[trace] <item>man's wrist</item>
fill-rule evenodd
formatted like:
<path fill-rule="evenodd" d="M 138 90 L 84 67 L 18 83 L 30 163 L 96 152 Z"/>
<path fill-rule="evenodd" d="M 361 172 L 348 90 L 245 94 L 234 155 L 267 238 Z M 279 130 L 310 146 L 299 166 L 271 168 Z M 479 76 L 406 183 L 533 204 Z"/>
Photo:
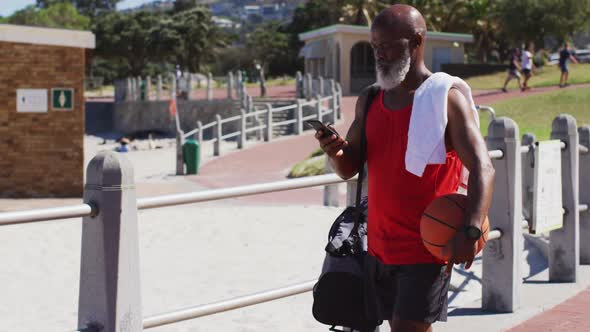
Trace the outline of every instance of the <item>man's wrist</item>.
<path fill-rule="evenodd" d="M 468 240 L 477 241 L 481 238 L 482 232 L 480 227 L 473 225 L 468 225 L 463 228 L 463 232 L 464 232 L 466 237 Z"/>

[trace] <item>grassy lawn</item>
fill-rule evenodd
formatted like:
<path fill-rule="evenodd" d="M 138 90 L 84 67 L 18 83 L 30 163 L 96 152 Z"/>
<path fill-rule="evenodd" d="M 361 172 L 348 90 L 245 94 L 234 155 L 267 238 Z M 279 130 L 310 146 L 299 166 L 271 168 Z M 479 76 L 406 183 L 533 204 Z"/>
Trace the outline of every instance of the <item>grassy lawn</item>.
<path fill-rule="evenodd" d="M 544 140 L 549 139 L 550 135 L 552 121 L 558 114 L 565 113 L 572 115 L 577 121 L 577 126 L 590 125 L 590 88 L 566 89 L 550 92 L 544 94 L 521 98 L 510 99 L 492 104 L 497 116 L 505 116 L 511 118 L 518 124 L 521 137 L 525 132 L 531 132 L 535 134 L 538 140 Z M 480 117 L 481 122 L 482 134 L 486 135 L 489 118 L 487 113 L 482 113 Z"/>
<path fill-rule="evenodd" d="M 560 74 L 559 68 L 555 65 L 545 65 L 545 66 L 537 70 L 529 81 L 529 85 L 532 87 L 554 86 L 559 84 Z M 466 82 L 470 85 L 472 89 L 482 90 L 499 89 L 502 87 L 508 73 L 505 72 L 474 77 L 467 79 Z M 571 84 L 590 83 L 590 64 L 570 64 L 570 70 L 569 83 Z M 516 81 L 512 80 L 508 86 L 509 89 L 513 89 L 517 87 Z"/>

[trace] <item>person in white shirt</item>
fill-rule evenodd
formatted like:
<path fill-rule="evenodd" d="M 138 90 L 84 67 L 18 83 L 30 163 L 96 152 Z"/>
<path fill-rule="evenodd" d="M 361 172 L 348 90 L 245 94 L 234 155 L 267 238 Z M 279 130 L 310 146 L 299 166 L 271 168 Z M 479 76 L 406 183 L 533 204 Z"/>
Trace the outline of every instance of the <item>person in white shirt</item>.
<path fill-rule="evenodd" d="M 529 44 L 528 48 L 523 51 L 521 57 L 521 66 L 523 73 L 525 77 L 521 91 L 529 90 L 528 82 L 531 77 L 533 73 L 534 66 L 533 59 L 533 45 Z"/>

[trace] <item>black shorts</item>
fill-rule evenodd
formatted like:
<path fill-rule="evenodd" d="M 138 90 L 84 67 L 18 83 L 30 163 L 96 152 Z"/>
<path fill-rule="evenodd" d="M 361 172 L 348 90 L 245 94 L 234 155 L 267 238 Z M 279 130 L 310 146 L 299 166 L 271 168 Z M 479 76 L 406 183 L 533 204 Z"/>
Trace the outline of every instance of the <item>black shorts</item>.
<path fill-rule="evenodd" d="M 523 73 L 525 76 L 529 76 L 531 73 L 531 69 L 523 69 L 523 71 L 522 69 Z"/>
<path fill-rule="evenodd" d="M 386 265 L 381 264 L 374 256 L 367 255 L 367 266 L 370 271 L 366 272 L 369 279 L 368 296 L 367 301 L 373 304 L 367 308 L 374 310 L 381 320 L 390 320 L 394 317 L 398 319 L 416 321 L 432 324 L 436 321 L 447 321 L 448 293 L 450 277 L 445 277 L 446 266 L 438 264 Z"/>

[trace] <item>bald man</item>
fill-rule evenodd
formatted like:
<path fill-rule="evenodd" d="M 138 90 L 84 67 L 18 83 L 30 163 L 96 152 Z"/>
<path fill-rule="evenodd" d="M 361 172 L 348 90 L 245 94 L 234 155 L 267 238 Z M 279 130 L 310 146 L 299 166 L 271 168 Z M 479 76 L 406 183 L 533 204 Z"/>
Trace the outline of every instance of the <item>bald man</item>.
<path fill-rule="evenodd" d="M 407 147 L 408 131 L 415 90 L 432 74 L 426 67 L 423 60 L 426 30 L 426 25 L 422 16 L 415 8 L 404 5 L 394 5 L 382 11 L 374 20 L 371 29 L 371 42 L 376 60 L 377 80 L 380 90 L 372 102 L 366 118 L 366 159 L 368 167 L 369 208 L 368 215 L 368 266 L 381 265 L 379 277 L 372 281 L 376 290 L 376 310 L 381 319 L 388 320 L 393 332 L 432 331 L 431 325 L 436 321 L 445 321 L 447 314 L 447 293 L 453 264 L 464 263 L 469 268 L 476 252 L 476 243 L 481 235 L 481 225 L 490 204 L 494 172 L 485 144 L 466 98 L 456 89 L 449 90 L 447 102 L 448 124 L 445 130 L 446 163 L 427 165 L 421 178 L 406 171 L 404 158 Z M 419 231 L 420 217 L 427 205 L 437 197 L 457 191 L 463 166 L 469 170 L 468 204 L 464 218 L 465 227 L 444 247 L 453 255 L 449 262 L 441 261 L 430 254 L 422 243 Z M 324 139 L 322 131 L 317 133 L 316 137 L 337 173 L 344 179 L 352 178 L 365 160 L 361 160 L 361 142 L 364 108 L 367 98 L 367 91 L 363 91 L 356 102 L 356 116 L 345 139 L 333 135 Z"/>

